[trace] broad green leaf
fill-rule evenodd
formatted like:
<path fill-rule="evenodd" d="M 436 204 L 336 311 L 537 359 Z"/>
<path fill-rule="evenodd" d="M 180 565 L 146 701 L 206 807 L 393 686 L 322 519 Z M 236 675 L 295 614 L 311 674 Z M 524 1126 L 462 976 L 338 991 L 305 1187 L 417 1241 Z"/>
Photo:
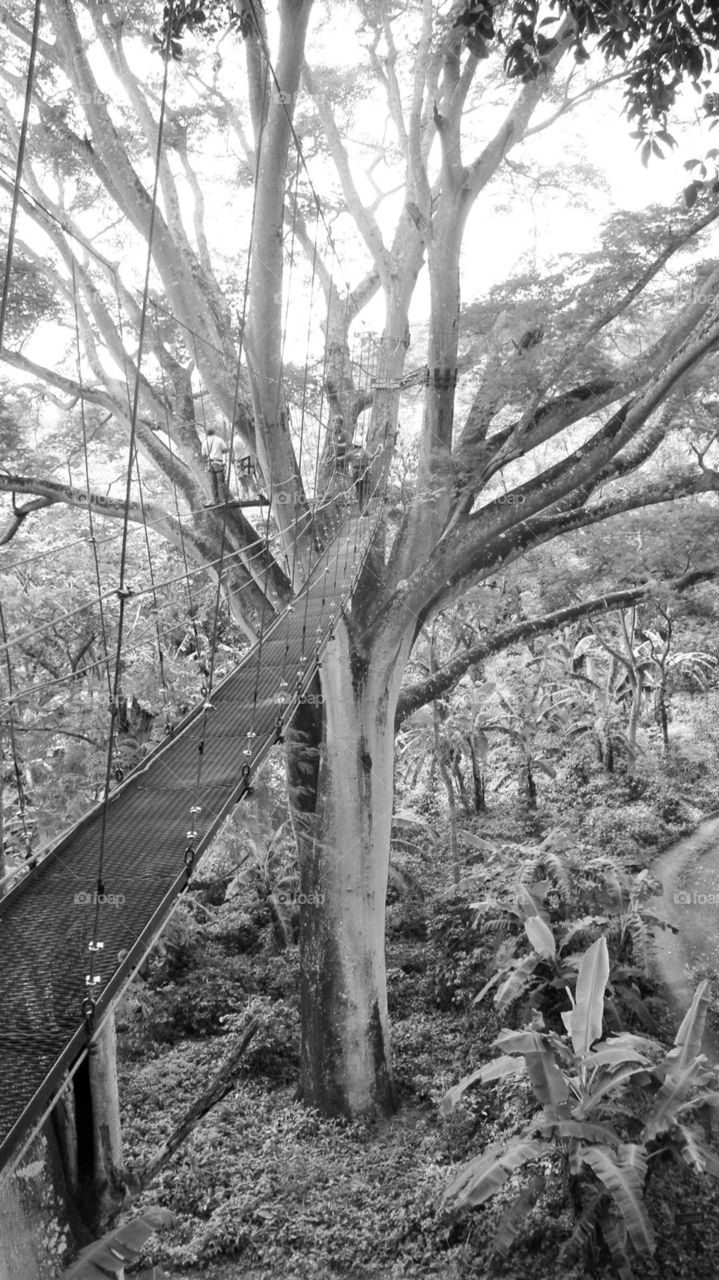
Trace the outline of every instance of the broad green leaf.
<path fill-rule="evenodd" d="M 667 1056 L 667 1060 L 671 1062 L 670 1074 L 677 1075 L 701 1052 L 702 1042 L 707 1012 L 709 1007 L 709 980 L 703 980 L 697 988 L 690 1006 L 675 1036 L 674 1047 Z"/>
<path fill-rule="evenodd" d="M 502 1050 L 511 1053 L 517 1053 L 521 1054 L 546 1052 L 547 1046 L 546 1038 L 535 1030 L 519 1030 L 503 1029 L 492 1043 Z"/>
<path fill-rule="evenodd" d="M 556 943 L 551 929 L 542 918 L 537 915 L 525 920 L 524 927 L 530 942 L 537 953 L 541 958 L 553 959 L 556 955 Z"/>
<path fill-rule="evenodd" d="M 532 1131 L 541 1133 L 543 1137 L 549 1138 L 553 1136 L 561 1138 L 571 1138 L 590 1143 L 601 1143 L 616 1147 L 620 1145 L 620 1138 L 610 1125 L 579 1120 L 566 1117 L 545 1117 L 532 1126 Z"/>
<path fill-rule="evenodd" d="M 560 936 L 560 950 L 564 949 L 577 934 L 594 927 L 599 926 L 606 926 L 609 922 L 607 916 L 587 916 L 559 927 L 558 932 Z"/>
<path fill-rule="evenodd" d="M 616 1153 L 606 1146 L 593 1146 L 581 1149 L 580 1154 L 581 1161 L 589 1166 L 611 1195 L 620 1211 L 629 1236 L 637 1252 L 641 1254 L 652 1254 L 655 1248 L 654 1234 L 645 1209 L 643 1198 L 643 1186 L 646 1173 L 646 1160 L 641 1147 L 635 1144 L 622 1144 Z"/>
<path fill-rule="evenodd" d="M 453 1201 L 457 1207 L 462 1207 L 479 1205 L 495 1194 L 517 1168 L 550 1150 L 544 1142 L 530 1140 L 516 1136 L 505 1146 L 496 1144 L 464 1165 L 450 1182 L 443 1195 L 443 1202 Z"/>
<path fill-rule="evenodd" d="M 507 1256 L 511 1247 L 524 1225 L 527 1213 L 534 1205 L 545 1187 L 546 1180 L 541 1174 L 531 1179 L 530 1185 L 507 1207 L 497 1227 L 492 1244 L 492 1252 L 498 1254 L 503 1257 Z"/>
<path fill-rule="evenodd" d="M 614 1280 L 634 1280 L 635 1274 L 626 1250 L 627 1238 L 627 1231 L 622 1216 L 616 1212 L 613 1208 L 609 1208 L 598 1217 L 598 1227 L 609 1248 L 612 1260 Z"/>
<path fill-rule="evenodd" d="M 633 1077 L 645 1072 L 645 1066 L 638 1064 L 619 1068 L 613 1071 L 600 1068 L 592 1078 L 588 1093 L 574 1109 L 574 1114 L 578 1117 L 583 1118 L 591 1112 L 606 1095 Z"/>
<path fill-rule="evenodd" d="M 558 1067 L 552 1052 L 546 1048 L 539 1052 L 532 1052 L 525 1054 L 526 1069 L 535 1094 L 541 1106 L 555 1110 L 566 1102 L 569 1095 L 569 1086 L 565 1077 Z"/>
<path fill-rule="evenodd" d="M 540 773 L 553 780 L 556 779 L 557 774 L 555 769 L 547 760 L 541 759 L 533 761 L 533 771 L 536 773 Z"/>
<path fill-rule="evenodd" d="M 629 984 L 625 982 L 617 982 L 616 977 L 613 983 L 615 992 L 648 1031 L 657 1031 L 657 1024 L 639 993 Z"/>
<path fill-rule="evenodd" d="M 493 854 L 496 850 L 495 846 L 490 842 L 466 830 L 460 829 L 457 833 L 459 838 L 469 845 L 470 847 L 489 854 Z"/>
<path fill-rule="evenodd" d="M 525 917 L 530 918 L 534 918 L 543 914 L 543 908 L 540 900 L 530 893 L 525 884 L 520 884 L 517 896 L 517 903 Z"/>
<path fill-rule="evenodd" d="M 510 1005 L 521 993 L 528 984 L 529 980 L 540 961 L 540 957 L 535 953 L 523 958 L 510 973 L 506 979 L 498 989 L 495 995 L 494 1002 L 500 1012 Z"/>
<path fill-rule="evenodd" d="M 584 1196 L 584 1206 L 571 1234 L 565 1243 L 559 1256 L 560 1263 L 571 1258 L 573 1262 L 586 1246 L 588 1240 L 594 1236 L 598 1216 L 602 1203 L 606 1201 L 606 1195 L 604 1187 L 600 1186 L 593 1189 L 589 1194 Z"/>
<path fill-rule="evenodd" d="M 438 835 L 436 831 L 426 820 L 410 811 L 401 810 L 396 812 L 392 815 L 392 827 L 398 829 L 424 833 L 431 838 L 434 843 L 438 842 Z"/>
<path fill-rule="evenodd" d="M 608 1043 L 600 1045 L 586 1056 L 584 1063 L 589 1069 L 606 1065 L 616 1065 L 628 1063 L 642 1063 L 645 1067 L 649 1065 L 648 1060 L 635 1051 L 620 1046 L 615 1047 Z"/>
<path fill-rule="evenodd" d="M 503 974 L 499 972 L 493 975 L 473 999 L 473 1004 L 478 1004 L 483 998 L 501 979 Z"/>
<path fill-rule="evenodd" d="M 452 1114 L 459 1100 L 468 1087 L 478 1082 L 484 1083 L 491 1080 L 498 1079 L 510 1074 L 515 1074 L 524 1069 L 524 1064 L 516 1058 L 504 1055 L 479 1068 L 462 1079 L 446 1093 L 440 1104 L 440 1113 L 446 1117 Z"/>
<path fill-rule="evenodd" d="M 601 1037 L 604 1007 L 604 995 L 609 973 L 609 959 L 605 937 L 600 937 L 583 955 L 577 979 L 574 1008 L 561 1016 L 571 1036 L 575 1053 L 582 1057 L 588 1053 L 593 1043 Z"/>
<path fill-rule="evenodd" d="M 648 1142 L 672 1126 L 693 1084 L 697 1083 L 699 1078 L 704 1076 L 706 1065 L 703 1058 L 694 1058 L 680 1073 L 668 1075 L 656 1097 L 654 1105 L 643 1130 L 643 1140 Z"/>
<path fill-rule="evenodd" d="M 706 1173 L 715 1178 L 719 1178 L 719 1158 L 702 1140 L 701 1134 L 687 1126 L 678 1123 L 678 1129 L 684 1139 L 684 1149 L 682 1153 L 686 1163 L 693 1167 L 697 1172 Z"/>

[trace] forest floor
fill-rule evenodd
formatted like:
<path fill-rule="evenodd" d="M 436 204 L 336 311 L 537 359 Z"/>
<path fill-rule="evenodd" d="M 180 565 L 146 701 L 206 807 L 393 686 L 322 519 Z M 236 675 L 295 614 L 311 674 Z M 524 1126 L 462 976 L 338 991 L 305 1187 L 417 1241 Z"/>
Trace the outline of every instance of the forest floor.
<path fill-rule="evenodd" d="M 490 995 L 477 1006 L 472 1001 L 491 973 L 470 902 L 508 891 L 532 847 L 561 821 L 562 831 L 580 858 L 611 853 L 641 869 L 690 832 L 692 824 L 663 781 L 642 787 L 599 776 L 584 787 L 545 790 L 537 813 L 502 805 L 460 824 L 491 844 L 491 853 L 464 848 L 461 893 L 447 894 L 449 870 L 434 848 L 405 858 L 404 867 L 424 888 L 424 897 L 393 895 L 388 917 L 387 958 L 393 1057 L 400 1106 L 396 1116 L 380 1124 L 327 1121 L 296 1100 L 298 1068 L 297 948 L 276 949 L 267 907 L 247 900 L 193 912 L 188 903 L 177 929 L 125 1005 L 119 1022 L 126 1155 L 131 1168 L 149 1157 L 205 1085 L 251 1015 L 261 1021 L 230 1095 L 213 1109 L 156 1179 L 143 1201 L 168 1205 L 176 1221 L 148 1256 L 173 1280 L 311 1280 L 423 1280 L 424 1276 L 460 1280 L 488 1276 L 560 1280 L 620 1273 L 566 1259 L 561 1251 L 573 1229 L 561 1179 L 551 1174 L 536 1205 L 523 1214 L 514 1245 L 505 1258 L 492 1253 L 493 1239 L 513 1181 L 480 1208 L 461 1214 L 441 1208 L 442 1190 L 462 1162 L 521 1131 L 529 1113 L 529 1089 L 512 1079 L 467 1094 L 451 1118 L 443 1119 L 438 1105 L 450 1086 L 496 1053 L 491 1041 L 508 1019 L 497 1019 Z M 657 1160 L 647 1180 L 646 1199 L 658 1246 L 652 1259 L 635 1264 L 636 1280 L 690 1276 L 710 1280 L 719 1272 L 719 1184 L 678 1165 Z M 647 1001 L 668 1044 L 677 1025 L 656 987 Z M 706 813 L 717 805 L 708 788 L 697 802 Z M 439 828 L 441 814 L 424 814 Z"/>

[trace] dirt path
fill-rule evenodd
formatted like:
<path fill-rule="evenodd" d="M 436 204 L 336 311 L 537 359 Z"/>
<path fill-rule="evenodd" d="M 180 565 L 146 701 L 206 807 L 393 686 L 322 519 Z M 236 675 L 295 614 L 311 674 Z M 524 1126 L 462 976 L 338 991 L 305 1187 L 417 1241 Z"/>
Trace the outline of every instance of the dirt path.
<path fill-rule="evenodd" d="M 675 1015 L 681 1018 L 689 1005 L 698 981 L 705 977 L 712 979 L 713 1013 L 708 1021 L 704 1044 L 704 1051 L 719 1061 L 719 1023 L 717 997 L 719 993 L 719 811 L 707 816 L 691 835 L 671 846 L 651 867 L 651 872 L 662 884 L 664 892 L 651 903 L 659 915 L 679 929 L 678 934 L 659 929 L 656 934 L 658 974 L 669 990 L 675 1007 Z"/>

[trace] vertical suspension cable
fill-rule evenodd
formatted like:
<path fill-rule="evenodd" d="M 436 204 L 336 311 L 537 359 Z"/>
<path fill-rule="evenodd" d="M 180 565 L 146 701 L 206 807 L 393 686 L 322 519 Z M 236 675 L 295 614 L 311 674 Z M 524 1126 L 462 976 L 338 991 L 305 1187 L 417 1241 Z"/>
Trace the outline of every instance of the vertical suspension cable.
<path fill-rule="evenodd" d="M 103 651 L 108 698 L 112 697 L 109 648 L 99 560 L 92 508 L 86 419 L 84 397 L 84 386 L 81 353 L 75 259 L 73 255 L 72 272 L 73 300 L 77 370 L 80 393 L 80 412 L 82 432 L 85 482 L 87 494 L 87 505 L 89 540 L 92 548 L 95 579 L 97 590 L 101 626 Z"/>
<path fill-rule="evenodd" d="M 280 353 L 280 366 L 274 415 L 276 421 L 284 411 L 280 406 L 283 399 L 283 378 L 289 318 L 290 292 L 294 267 L 300 162 L 300 156 L 298 151 L 294 182 L 294 194 L 289 257 L 290 261 L 286 294 L 285 318 Z M 265 617 L 266 610 L 263 609 L 260 632 L 250 726 L 247 736 L 248 741 L 245 749 L 246 763 L 251 764 L 256 734 L 255 730 L 259 690 Z M 295 513 L 300 497 L 304 492 L 301 468 L 301 462 L 304 439 L 304 414 L 301 419 L 299 451 L 297 462 L 298 481 L 293 490 L 296 494 Z M 295 563 L 300 534 L 300 525 L 303 517 L 296 514 L 294 524 L 293 559 Z M 270 561 L 268 556 L 265 573 L 265 597 L 268 589 Z M 269 530 L 271 509 L 268 505 L 266 524 L 266 541 L 269 542 Z M 294 562 L 290 573 L 294 580 Z M 288 656 L 286 646 L 283 667 Z M 310 313 L 313 299 L 310 294 Z M 304 636 L 303 632 L 303 654 L 304 650 Z"/>
<path fill-rule="evenodd" d="M 21 186 L 29 125 L 29 119 L 34 85 L 41 14 L 41 0 L 35 0 L 22 121 L 20 132 L 7 244 L 5 267 L 0 305 L 0 355 L 2 351 L 9 298 L 10 281 L 14 254 L 14 247 Z"/>
<path fill-rule="evenodd" d="M 184 526 L 180 511 L 176 481 L 174 471 L 175 459 L 170 418 L 168 396 L 163 363 L 160 359 L 160 370 L 168 445 L 171 458 L 173 500 L 179 529 L 181 554 L 185 573 L 185 582 L 189 608 L 191 626 L 193 634 L 198 671 L 202 679 L 202 695 L 206 696 L 207 690 L 205 680 L 209 673 L 209 668 L 204 665 L 200 636 L 196 616 L 196 607 L 190 582 L 190 572 L 185 539 Z M 154 318 L 155 334 L 159 335 L 156 304 L 154 304 Z"/>
<path fill-rule="evenodd" d="M 35 0 L 22 119 L 19 138 L 5 261 L 5 267 L 0 298 L 0 356 L 3 349 L 12 271 L 19 204 L 36 67 L 41 15 L 41 0 Z M 26 817 L 26 799 L 17 749 L 12 698 L 14 690 L 12 666 L 9 653 L 4 613 L 0 598 L 0 631 L 4 647 L 8 684 L 9 702 L 7 715 L 10 743 L 23 835 L 27 857 L 31 852 L 31 835 L 28 829 Z"/>
<path fill-rule="evenodd" d="M 152 600 L 151 610 L 154 616 L 156 642 L 161 685 L 161 693 L 164 709 L 164 730 L 168 733 L 171 723 L 167 683 L 163 650 L 159 624 L 159 608 L 153 560 L 149 535 L 149 531 L 145 511 L 145 505 L 139 456 L 139 452 L 135 448 L 135 469 L 141 513 Z"/>
<path fill-rule="evenodd" d="M 245 275 L 245 282 L 242 313 L 239 319 L 238 348 L 232 408 L 231 440 L 234 434 L 240 395 L 243 346 L 243 338 L 246 326 L 252 248 L 256 216 L 258 183 L 264 136 L 264 112 L 268 82 L 268 66 L 265 62 L 262 98 L 263 102 L 260 127 L 255 159 L 255 178 L 251 217 L 251 227 Z M 226 531 L 226 520 L 223 520 L 221 542 L 214 604 L 206 698 L 203 707 L 197 762 L 196 785 L 200 785 L 208 719 L 208 712 L 212 710 L 211 698 L 214 679 L 216 648 L 225 553 Z M 263 607 L 257 661 L 261 663 L 262 640 L 265 610 Z M 185 857 L 194 860 L 194 847 L 191 841 Z M 243 767 L 244 776 L 249 776 L 250 766 L 246 763 Z M 267 526 L 269 530 L 270 509 L 268 505 Z M 225 517 L 227 512 L 227 504 L 225 503 Z"/>
<path fill-rule="evenodd" d="M 2 600 L 0 596 L 0 633 L 4 647 L 4 653 L 9 695 L 7 713 L 7 718 L 12 761 L 24 844 L 27 858 L 31 856 L 32 835 L 28 827 L 26 813 L 27 803 L 16 738 L 13 707 L 14 679 L 9 649 L 7 645 L 7 634 Z M 4 785 L 0 777 L 0 786 Z"/>
<path fill-rule="evenodd" d="M 131 411 L 129 448 L 125 487 L 125 510 L 121 543 L 118 594 L 119 604 L 117 641 L 110 709 L 110 722 L 99 842 L 97 890 L 90 955 L 89 973 L 86 978 L 86 994 L 83 1003 L 83 1012 L 87 1026 L 91 1031 L 95 1004 L 92 992 L 101 979 L 95 972 L 95 956 L 101 945 L 99 941 L 100 901 L 104 894 L 103 882 L 108 809 L 120 691 L 122 650 L 126 601 L 132 593 L 126 580 L 129 511 L 137 429 L 141 381 L 141 370 L 147 320 L 154 234 L 158 198 L 170 60 L 170 43 L 175 0 L 169 0 L 166 41 L 163 51 L 164 64 L 155 160 L 155 169 L 148 230 L 147 253 L 140 320 L 134 389 Z"/>

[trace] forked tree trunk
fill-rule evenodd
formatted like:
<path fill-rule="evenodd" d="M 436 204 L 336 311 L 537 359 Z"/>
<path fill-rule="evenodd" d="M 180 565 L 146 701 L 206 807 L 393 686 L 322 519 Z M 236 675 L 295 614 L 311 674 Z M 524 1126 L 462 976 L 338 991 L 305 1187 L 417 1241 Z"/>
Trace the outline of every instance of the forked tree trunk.
<path fill-rule="evenodd" d="M 322 716 L 315 719 L 317 748 L 313 796 L 300 806 L 300 889 L 304 896 L 300 926 L 302 1038 L 301 1055 L 301 1089 L 304 1100 L 327 1114 L 389 1114 L 395 1107 L 390 1058 L 385 969 L 385 911 L 393 801 L 394 713 L 405 654 L 378 655 L 367 665 L 352 655 L 348 630 L 342 622 L 322 661 Z"/>

